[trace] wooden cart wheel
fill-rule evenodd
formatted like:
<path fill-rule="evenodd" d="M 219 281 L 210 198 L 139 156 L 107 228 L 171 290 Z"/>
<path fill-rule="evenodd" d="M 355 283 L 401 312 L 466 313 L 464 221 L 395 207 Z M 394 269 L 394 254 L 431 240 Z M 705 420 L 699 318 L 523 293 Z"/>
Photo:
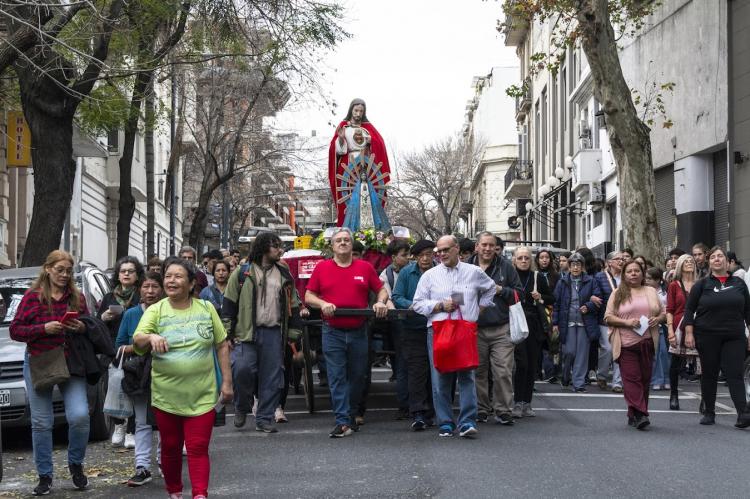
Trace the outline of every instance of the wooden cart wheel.
<path fill-rule="evenodd" d="M 307 409 L 310 414 L 314 413 L 315 409 L 314 398 L 314 382 L 312 368 L 313 361 L 311 352 L 309 328 L 306 325 L 303 329 L 302 344 L 302 352 L 304 359 L 304 364 L 302 369 L 304 392 L 305 390 L 305 398 Z"/>

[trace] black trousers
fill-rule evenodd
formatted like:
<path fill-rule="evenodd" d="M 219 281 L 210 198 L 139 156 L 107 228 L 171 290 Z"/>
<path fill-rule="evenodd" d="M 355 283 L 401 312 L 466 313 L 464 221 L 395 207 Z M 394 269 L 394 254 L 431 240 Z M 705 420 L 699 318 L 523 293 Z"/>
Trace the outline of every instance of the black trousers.
<path fill-rule="evenodd" d="M 747 345 L 747 341 L 744 332 L 740 335 L 728 335 L 705 333 L 695 335 L 696 345 L 700 358 L 702 367 L 701 384 L 702 395 L 707 412 L 715 412 L 715 406 L 719 369 L 725 374 L 730 394 L 738 414 L 746 410 L 747 403 L 743 375 L 743 367 Z"/>
<path fill-rule="evenodd" d="M 431 373 L 428 353 L 427 328 L 409 328 L 405 326 L 402 330 L 401 346 L 402 346 L 406 357 L 408 389 L 409 410 L 412 415 L 419 413 L 431 417 L 434 412 L 432 400 Z"/>
<path fill-rule="evenodd" d="M 537 377 L 538 361 L 541 352 L 542 336 L 541 326 L 535 314 L 526 313 L 526 317 L 529 328 L 529 334 L 526 340 L 517 345 L 514 350 L 515 370 L 513 381 L 514 395 L 514 401 L 530 403 L 532 400 L 534 384 Z"/>

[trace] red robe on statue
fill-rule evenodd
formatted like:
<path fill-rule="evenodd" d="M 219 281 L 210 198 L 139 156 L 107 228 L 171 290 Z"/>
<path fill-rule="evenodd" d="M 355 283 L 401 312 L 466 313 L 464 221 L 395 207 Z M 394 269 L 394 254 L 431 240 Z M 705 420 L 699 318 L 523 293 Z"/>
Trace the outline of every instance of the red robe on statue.
<path fill-rule="evenodd" d="M 336 189 L 342 182 L 336 178 L 336 174 L 343 174 L 344 168 L 348 163 L 348 155 L 337 155 L 335 144 L 339 136 L 335 132 L 329 146 L 329 157 L 328 166 L 330 187 L 337 210 L 337 226 L 342 228 L 345 216 L 346 202 L 338 203 L 339 198 L 343 195 Z M 364 122 L 359 125 L 368 131 L 371 139 L 370 148 L 370 154 L 374 154 L 375 160 L 375 164 L 382 163 L 382 167 L 379 173 L 388 173 L 388 177 L 383 181 L 387 184 L 390 179 L 390 171 L 389 162 L 384 142 L 382 137 L 373 125 L 369 122 Z M 339 128 L 345 126 L 349 123 L 344 120 L 339 124 Z M 385 195 L 382 201 L 383 207 L 385 207 Z"/>

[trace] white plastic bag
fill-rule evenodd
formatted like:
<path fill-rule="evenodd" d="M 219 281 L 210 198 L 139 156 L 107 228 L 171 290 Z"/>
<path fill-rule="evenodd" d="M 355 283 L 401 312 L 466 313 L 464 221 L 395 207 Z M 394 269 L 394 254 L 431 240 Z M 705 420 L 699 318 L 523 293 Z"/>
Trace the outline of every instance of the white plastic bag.
<path fill-rule="evenodd" d="M 120 350 L 120 360 L 119 365 L 111 364 L 108 371 L 108 388 L 103 408 L 103 412 L 109 416 L 123 419 L 132 416 L 134 412 L 132 402 L 130 398 L 122 389 L 122 382 L 124 375 L 122 367 L 125 354 Z"/>
<path fill-rule="evenodd" d="M 510 330 L 511 342 L 516 345 L 528 338 L 529 330 L 524 311 L 517 292 L 513 292 L 517 302 L 509 307 Z"/>

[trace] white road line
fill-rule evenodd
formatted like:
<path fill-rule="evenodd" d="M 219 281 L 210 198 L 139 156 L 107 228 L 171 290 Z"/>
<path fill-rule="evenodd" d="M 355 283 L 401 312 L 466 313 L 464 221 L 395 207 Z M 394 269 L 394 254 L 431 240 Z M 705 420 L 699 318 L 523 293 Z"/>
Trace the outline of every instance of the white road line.
<path fill-rule="evenodd" d="M 534 406 L 534 411 L 561 412 L 627 412 L 627 408 L 547 408 Z M 669 414 L 676 415 L 685 414 L 698 415 L 699 411 L 688 411 L 682 410 L 678 411 L 666 410 L 654 410 L 650 409 L 648 413 Z M 378 412 L 397 411 L 396 407 L 391 408 L 379 408 L 367 409 L 367 412 Z M 288 415 L 303 415 L 310 414 L 306 411 L 284 411 Z M 721 416 L 725 415 L 730 416 L 736 416 L 734 409 L 730 412 L 717 412 L 716 415 Z M 315 413 L 328 414 L 334 412 L 328 408 L 324 410 L 316 410 Z M 234 414 L 227 414 L 226 418 L 232 418 Z M 458 410 L 458 407 L 453 408 Z"/>
<path fill-rule="evenodd" d="M 718 400 L 715 404 L 716 408 L 723 409 L 721 410 L 727 411 L 731 414 L 736 414 L 735 409 L 725 404 L 719 403 Z M 682 392 L 689 396 L 698 400 L 701 400 L 701 394 L 693 392 Z"/>

